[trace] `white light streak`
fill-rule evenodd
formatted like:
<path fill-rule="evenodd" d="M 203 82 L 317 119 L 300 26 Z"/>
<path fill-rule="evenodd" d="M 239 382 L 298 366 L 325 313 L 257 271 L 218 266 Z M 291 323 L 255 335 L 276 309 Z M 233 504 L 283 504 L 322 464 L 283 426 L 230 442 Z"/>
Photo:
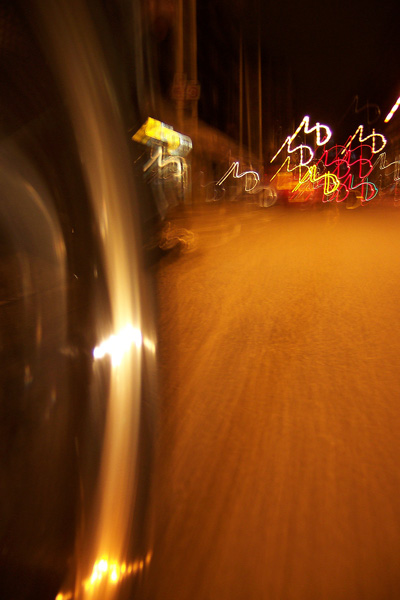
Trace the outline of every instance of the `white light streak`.
<path fill-rule="evenodd" d="M 228 176 L 232 173 L 234 178 L 238 179 L 239 178 L 245 177 L 245 191 L 250 192 L 257 186 L 260 180 L 259 174 L 255 171 L 251 170 L 239 173 L 239 161 L 235 161 L 229 168 L 216 184 L 216 185 L 220 185 L 226 180 Z M 253 182 L 250 188 L 249 186 L 249 179 L 254 181 Z"/>
<path fill-rule="evenodd" d="M 287 137 L 285 141 L 270 162 L 272 163 L 286 145 L 288 153 L 292 153 L 297 150 L 300 150 L 301 158 L 301 165 L 304 166 L 308 165 L 311 161 L 313 157 L 313 151 L 309 146 L 301 144 L 295 148 L 291 148 L 291 145 L 295 140 L 298 135 L 304 127 L 304 134 L 309 134 L 315 131 L 316 133 L 316 142 L 317 146 L 325 145 L 330 139 L 332 135 L 330 128 L 326 125 L 321 124 L 317 122 L 315 126 L 310 128 L 309 125 L 310 116 L 305 116 L 296 130 L 292 135 Z M 310 152 L 310 158 L 305 162 L 303 162 L 303 150 L 305 148 Z M 321 140 L 321 129 L 323 129 L 324 133 Z"/>
<path fill-rule="evenodd" d="M 397 182 L 400 178 L 400 160 L 397 160 L 390 163 L 387 163 L 386 153 L 382 152 L 378 157 L 373 166 L 374 168 L 378 163 L 380 170 L 383 170 L 389 168 L 390 166 L 394 166 L 394 175 L 393 179 Z"/>

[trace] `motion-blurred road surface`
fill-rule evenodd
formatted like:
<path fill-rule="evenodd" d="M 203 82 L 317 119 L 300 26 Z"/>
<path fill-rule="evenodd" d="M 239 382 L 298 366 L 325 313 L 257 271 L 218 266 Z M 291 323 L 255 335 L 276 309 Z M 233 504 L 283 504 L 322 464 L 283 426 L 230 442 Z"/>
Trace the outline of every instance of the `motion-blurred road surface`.
<path fill-rule="evenodd" d="M 147 593 L 148 600 L 389 600 L 400 599 L 400 210 L 393 205 L 364 207 L 353 210 L 327 205 L 308 210 L 275 206 L 265 210 L 251 204 L 229 204 L 181 210 L 171 217 L 172 225 L 196 233 L 189 253 L 173 251 L 162 259 L 157 271 L 160 314 L 161 399 L 159 440 L 154 487 L 154 547 Z"/>

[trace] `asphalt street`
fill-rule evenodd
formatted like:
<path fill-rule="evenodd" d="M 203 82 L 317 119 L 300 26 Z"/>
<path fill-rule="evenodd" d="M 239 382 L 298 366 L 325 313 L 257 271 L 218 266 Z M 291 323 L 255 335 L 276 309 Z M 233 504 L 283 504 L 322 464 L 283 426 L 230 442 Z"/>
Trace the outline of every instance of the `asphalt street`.
<path fill-rule="evenodd" d="M 391 205 L 347 210 L 343 207 L 327 206 L 306 210 L 226 204 L 178 211 L 171 219 L 172 226 L 194 232 L 195 240 L 184 253 L 174 250 L 160 262 L 157 274 L 160 315 L 160 378 L 161 399 L 158 448 L 154 486 L 154 545 L 147 595 L 151 600 L 387 600 L 400 598 L 400 369 L 400 210 Z"/>

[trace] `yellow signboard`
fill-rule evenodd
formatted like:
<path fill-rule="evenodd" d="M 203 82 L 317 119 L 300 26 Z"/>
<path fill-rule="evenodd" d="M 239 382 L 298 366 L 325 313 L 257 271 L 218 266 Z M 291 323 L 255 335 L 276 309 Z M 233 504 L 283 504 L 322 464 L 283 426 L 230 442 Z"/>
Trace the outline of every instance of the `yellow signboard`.
<path fill-rule="evenodd" d="M 137 142 L 147 145 L 152 145 L 154 141 L 166 143 L 168 153 L 183 156 L 189 153 L 192 147 L 191 138 L 175 131 L 172 127 L 167 125 L 156 119 L 149 117 L 139 130 L 133 135 L 132 139 Z"/>

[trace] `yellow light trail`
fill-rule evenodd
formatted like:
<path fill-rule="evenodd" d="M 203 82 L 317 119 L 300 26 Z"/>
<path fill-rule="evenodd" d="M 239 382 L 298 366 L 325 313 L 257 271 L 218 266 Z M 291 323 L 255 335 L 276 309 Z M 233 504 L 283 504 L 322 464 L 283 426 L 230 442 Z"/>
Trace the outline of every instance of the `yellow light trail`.
<path fill-rule="evenodd" d="M 400 105 L 400 96 L 384 120 L 385 123 L 389 122 Z"/>
<path fill-rule="evenodd" d="M 364 125 L 360 125 L 355 132 L 349 139 L 343 149 L 342 154 L 348 149 L 355 137 L 359 134 L 358 140 L 362 144 L 368 140 L 368 139 L 372 138 L 372 144 L 371 148 L 374 155 L 382 151 L 385 146 L 386 146 L 387 142 L 386 138 L 381 134 L 375 132 L 375 129 L 372 129 L 372 134 L 368 135 L 363 138 Z M 378 150 L 376 149 L 375 140 L 377 137 L 381 138 L 382 143 Z"/>

